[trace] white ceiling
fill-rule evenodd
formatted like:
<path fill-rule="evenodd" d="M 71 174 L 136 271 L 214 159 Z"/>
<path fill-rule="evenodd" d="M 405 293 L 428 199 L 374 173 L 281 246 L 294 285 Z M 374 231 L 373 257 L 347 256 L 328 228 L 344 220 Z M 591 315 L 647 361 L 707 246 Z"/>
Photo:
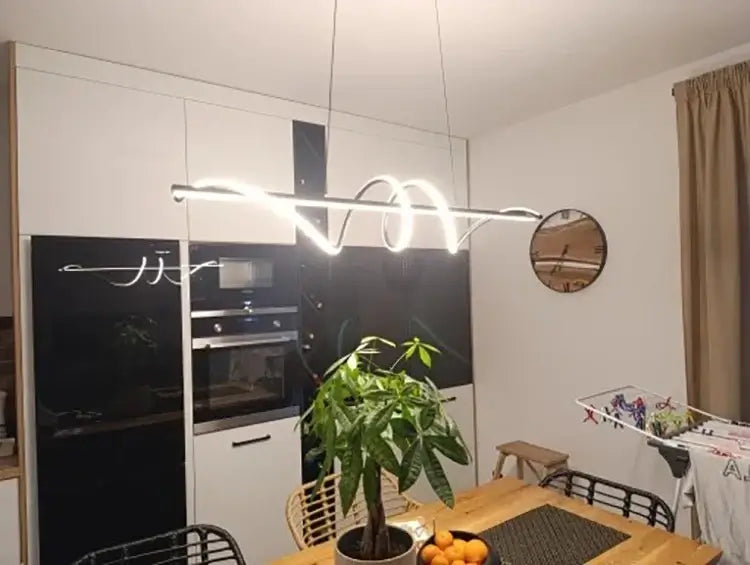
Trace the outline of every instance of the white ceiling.
<path fill-rule="evenodd" d="M 451 121 L 454 133 L 467 136 L 498 125 L 522 119 L 750 41 L 750 0 L 440 0 Z M 327 105 L 327 86 L 333 0 L 0 0 L 0 41 L 15 40 L 200 79 L 323 106 Z M 436 131 L 446 131 L 433 0 L 340 0 L 333 105 L 337 109 Z"/>

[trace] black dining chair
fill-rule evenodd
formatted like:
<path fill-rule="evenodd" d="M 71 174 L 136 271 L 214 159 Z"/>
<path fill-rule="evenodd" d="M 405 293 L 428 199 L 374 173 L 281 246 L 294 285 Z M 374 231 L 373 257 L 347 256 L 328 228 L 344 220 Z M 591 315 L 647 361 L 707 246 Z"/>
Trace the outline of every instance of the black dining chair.
<path fill-rule="evenodd" d="M 247 565 L 234 538 L 224 529 L 210 525 L 195 525 L 155 536 L 91 552 L 78 560 L 72 565 L 184 565 L 188 563 L 197 565 L 220 564 Z"/>
<path fill-rule="evenodd" d="M 584 499 L 590 505 L 598 504 L 618 510 L 626 518 L 638 517 L 643 519 L 651 526 L 660 526 L 670 532 L 674 532 L 675 526 L 675 518 L 672 511 L 665 501 L 653 493 L 618 483 L 579 471 L 568 469 L 563 469 L 551 473 L 542 479 L 539 486 L 557 490 L 569 497 Z"/>

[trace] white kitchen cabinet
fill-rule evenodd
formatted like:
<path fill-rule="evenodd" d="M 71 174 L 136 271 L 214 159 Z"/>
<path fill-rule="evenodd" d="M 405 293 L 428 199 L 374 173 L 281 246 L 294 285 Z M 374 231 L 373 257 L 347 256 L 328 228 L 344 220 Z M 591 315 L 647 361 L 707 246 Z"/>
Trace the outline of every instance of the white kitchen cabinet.
<path fill-rule="evenodd" d="M 294 168 L 291 120 L 197 102 L 187 101 L 186 106 L 188 183 L 195 183 L 203 179 L 234 179 L 270 192 L 294 193 Z M 192 241 L 212 241 L 291 244 L 295 242 L 295 228 L 289 221 L 278 217 L 261 205 L 248 203 L 199 201 L 189 201 L 189 236 Z"/>
<path fill-rule="evenodd" d="M 175 203 L 170 194 L 171 184 L 185 181 L 184 114 L 183 101 L 176 98 L 21 68 L 17 74 L 18 147 L 20 233 L 25 234 L 47 234 L 110 237 L 186 238 L 187 232 L 185 204 Z"/>
<path fill-rule="evenodd" d="M 290 493 L 301 484 L 301 446 L 299 430 L 294 429 L 297 417 L 279 420 L 196 436 L 194 440 L 196 522 L 217 525 L 229 531 L 239 544 L 247 563 L 267 563 L 277 557 L 294 551 L 296 547 L 287 526 L 285 515 L 286 500 Z"/>
<path fill-rule="evenodd" d="M 19 516 L 18 483 L 17 479 L 9 479 L 0 482 L 0 565 L 19 565 L 20 561 L 20 539 Z"/>
<path fill-rule="evenodd" d="M 443 389 L 440 391 L 448 400 L 445 405 L 447 412 L 456 422 L 466 443 L 472 452 L 472 459 L 467 467 L 454 463 L 438 453 L 441 462 L 454 493 L 476 487 L 475 433 L 473 384 L 456 387 Z M 423 472 L 417 482 L 407 493 L 419 502 L 431 502 L 437 499 Z"/>
<path fill-rule="evenodd" d="M 382 175 L 389 175 L 401 181 L 420 178 L 431 182 L 444 196 L 450 206 L 466 207 L 467 195 L 466 159 L 465 144 L 462 140 L 454 140 L 455 184 L 451 172 L 450 154 L 446 138 L 443 146 L 406 141 L 395 138 L 334 128 L 331 132 L 329 161 L 327 170 L 328 196 L 350 198 L 371 178 Z M 381 214 L 361 211 L 354 213 L 344 241 L 344 245 L 374 246 L 379 247 L 383 245 L 381 233 Z M 440 222 L 437 217 L 416 216 L 411 247 L 430 248 L 445 248 L 445 240 Z M 332 238 L 337 237 L 346 212 L 332 209 L 329 213 L 329 232 Z M 370 189 L 363 198 L 370 200 L 384 201 L 390 196 L 390 189 L 383 183 Z M 409 195 L 413 203 L 432 205 L 432 201 L 416 189 L 410 189 Z M 389 223 L 389 232 L 392 242 L 398 237 L 399 221 L 394 215 Z M 465 227 L 465 221 L 458 222 L 460 236 Z"/>

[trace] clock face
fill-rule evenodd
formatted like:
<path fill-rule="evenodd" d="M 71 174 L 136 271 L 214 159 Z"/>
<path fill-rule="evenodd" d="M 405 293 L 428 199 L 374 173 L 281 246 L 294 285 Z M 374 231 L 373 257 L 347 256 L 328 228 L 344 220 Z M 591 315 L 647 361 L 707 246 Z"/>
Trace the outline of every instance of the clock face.
<path fill-rule="evenodd" d="M 551 289 L 560 292 L 574 292 L 589 286 L 600 274 L 605 264 L 607 253 L 607 244 L 604 232 L 599 224 L 592 216 L 575 209 L 563 209 L 555 212 L 542 220 L 532 237 L 530 248 L 531 264 L 539 280 Z"/>

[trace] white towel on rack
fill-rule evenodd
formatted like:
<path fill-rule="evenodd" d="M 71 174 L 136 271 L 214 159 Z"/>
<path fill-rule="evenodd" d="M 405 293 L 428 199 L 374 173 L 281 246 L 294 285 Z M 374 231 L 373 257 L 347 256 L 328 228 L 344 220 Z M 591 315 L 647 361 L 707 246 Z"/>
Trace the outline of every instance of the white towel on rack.
<path fill-rule="evenodd" d="M 720 562 L 721 565 L 747 565 L 750 561 L 750 459 L 746 458 L 735 459 L 718 455 L 699 449 L 690 449 L 691 466 L 685 478 L 683 500 L 686 506 L 695 506 L 701 530 L 702 541 L 721 548 L 724 554 Z"/>

